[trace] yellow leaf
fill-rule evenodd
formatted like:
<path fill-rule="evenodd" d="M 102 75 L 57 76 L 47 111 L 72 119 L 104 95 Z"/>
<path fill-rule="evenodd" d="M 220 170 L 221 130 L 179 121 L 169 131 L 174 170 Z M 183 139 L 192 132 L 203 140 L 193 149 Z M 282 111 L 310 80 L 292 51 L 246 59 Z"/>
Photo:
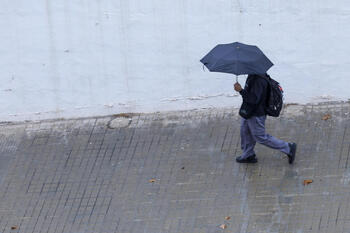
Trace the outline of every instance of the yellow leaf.
<path fill-rule="evenodd" d="M 229 216 L 225 217 L 225 220 L 230 220 L 231 218 L 232 217 Z"/>
<path fill-rule="evenodd" d="M 156 179 L 150 179 L 149 182 L 152 183 L 156 182 Z"/>
<path fill-rule="evenodd" d="M 226 229 L 227 227 L 227 225 L 225 224 L 221 224 L 220 227 L 222 229 Z"/>

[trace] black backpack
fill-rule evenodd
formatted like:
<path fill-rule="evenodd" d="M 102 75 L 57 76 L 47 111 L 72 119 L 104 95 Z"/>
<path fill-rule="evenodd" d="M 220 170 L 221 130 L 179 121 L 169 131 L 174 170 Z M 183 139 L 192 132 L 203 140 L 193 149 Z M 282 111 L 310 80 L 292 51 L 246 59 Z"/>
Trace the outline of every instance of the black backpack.
<path fill-rule="evenodd" d="M 281 110 L 283 106 L 283 90 L 279 83 L 273 79 L 268 75 L 266 76 L 268 77 L 263 77 L 268 81 L 269 85 L 269 89 L 267 97 L 266 109 L 265 110 L 268 116 L 277 117 L 280 115 Z"/>

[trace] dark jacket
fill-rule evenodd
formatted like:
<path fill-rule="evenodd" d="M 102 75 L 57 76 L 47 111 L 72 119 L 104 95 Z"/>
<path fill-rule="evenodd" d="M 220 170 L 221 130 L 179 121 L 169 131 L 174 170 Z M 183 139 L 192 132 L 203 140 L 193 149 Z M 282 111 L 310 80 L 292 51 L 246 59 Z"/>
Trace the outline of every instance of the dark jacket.
<path fill-rule="evenodd" d="M 263 76 L 267 77 L 267 75 L 248 75 L 244 89 L 239 93 L 242 95 L 243 101 L 242 108 L 246 107 L 251 109 L 251 113 L 250 116 L 262 116 L 266 115 L 266 110 L 265 112 L 268 90 L 268 82 Z"/>

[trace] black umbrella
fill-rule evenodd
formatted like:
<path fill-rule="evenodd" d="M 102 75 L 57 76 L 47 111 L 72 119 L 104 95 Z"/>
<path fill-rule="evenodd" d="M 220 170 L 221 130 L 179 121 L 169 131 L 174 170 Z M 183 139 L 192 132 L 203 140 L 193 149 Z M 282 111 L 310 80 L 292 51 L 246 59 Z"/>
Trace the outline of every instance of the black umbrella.
<path fill-rule="evenodd" d="M 238 42 L 227 44 L 220 44 L 215 47 L 205 56 L 200 60 L 211 72 L 216 72 L 231 73 L 236 75 L 236 76 L 244 74 L 265 74 L 267 70 L 273 66 L 273 64 L 264 54 L 257 46 L 243 44 Z"/>

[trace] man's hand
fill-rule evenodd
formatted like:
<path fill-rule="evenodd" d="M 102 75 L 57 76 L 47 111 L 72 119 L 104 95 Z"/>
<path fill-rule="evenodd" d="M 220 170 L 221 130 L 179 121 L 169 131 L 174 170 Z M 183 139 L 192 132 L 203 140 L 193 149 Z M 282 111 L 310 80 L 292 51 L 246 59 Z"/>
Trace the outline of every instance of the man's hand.
<path fill-rule="evenodd" d="M 241 85 L 237 82 L 234 84 L 234 90 L 238 92 L 240 92 L 242 89 Z"/>

